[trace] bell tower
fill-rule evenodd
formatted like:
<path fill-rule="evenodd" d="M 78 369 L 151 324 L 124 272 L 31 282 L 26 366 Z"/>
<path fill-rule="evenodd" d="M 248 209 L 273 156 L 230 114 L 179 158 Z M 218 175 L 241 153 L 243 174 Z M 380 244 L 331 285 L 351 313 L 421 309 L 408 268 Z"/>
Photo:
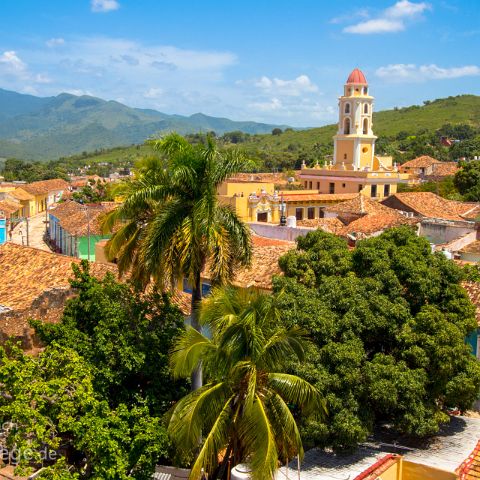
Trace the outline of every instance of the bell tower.
<path fill-rule="evenodd" d="M 339 120 L 337 133 L 334 137 L 334 162 L 337 169 L 364 171 L 376 170 L 378 166 L 374 164 L 374 150 L 376 137 L 372 131 L 373 97 L 369 95 L 369 87 L 364 74 L 356 67 L 350 74 L 344 87 L 344 93 L 339 99 Z"/>

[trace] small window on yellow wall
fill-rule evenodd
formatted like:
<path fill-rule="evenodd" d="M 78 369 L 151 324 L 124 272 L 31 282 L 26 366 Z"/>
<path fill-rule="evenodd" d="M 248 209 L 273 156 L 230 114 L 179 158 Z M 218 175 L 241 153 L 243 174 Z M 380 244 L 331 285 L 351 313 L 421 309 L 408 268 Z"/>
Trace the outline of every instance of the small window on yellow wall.
<path fill-rule="evenodd" d="M 346 186 L 346 184 L 344 183 L 342 183 L 342 188 L 345 188 Z"/>
<path fill-rule="evenodd" d="M 367 153 L 368 151 L 368 147 L 363 147 L 362 151 L 363 153 Z"/>

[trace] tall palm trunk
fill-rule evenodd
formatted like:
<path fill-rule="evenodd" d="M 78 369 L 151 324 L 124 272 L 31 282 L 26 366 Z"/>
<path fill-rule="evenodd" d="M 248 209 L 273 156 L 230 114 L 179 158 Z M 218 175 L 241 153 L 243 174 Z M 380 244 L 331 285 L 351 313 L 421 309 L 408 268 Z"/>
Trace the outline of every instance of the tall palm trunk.
<path fill-rule="evenodd" d="M 201 326 L 199 320 L 199 310 L 202 298 L 202 292 L 201 277 L 200 272 L 195 274 L 195 279 L 194 284 L 192 289 L 191 312 L 191 326 L 196 330 L 200 332 L 201 330 Z M 203 385 L 202 365 L 200 362 L 192 373 L 191 378 L 191 387 L 192 391 L 199 389 Z"/>

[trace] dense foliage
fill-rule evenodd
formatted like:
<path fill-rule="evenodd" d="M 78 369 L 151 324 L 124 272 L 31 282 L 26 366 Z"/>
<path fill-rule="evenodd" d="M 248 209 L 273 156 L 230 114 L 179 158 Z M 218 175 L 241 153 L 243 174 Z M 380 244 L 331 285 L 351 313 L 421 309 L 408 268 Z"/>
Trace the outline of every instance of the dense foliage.
<path fill-rule="evenodd" d="M 307 356 L 307 361 L 293 371 L 317 387 L 329 403 L 327 421 L 305 424 L 303 434 L 310 442 L 321 445 L 350 446 L 365 439 L 375 424 L 386 422 L 401 432 L 423 436 L 436 432 L 442 422 L 449 421 L 445 411 L 449 406 L 466 410 L 478 396 L 480 387 L 480 366 L 465 343 L 465 337 L 476 328 L 475 310 L 459 283 L 463 277 L 462 270 L 439 253 L 432 254 L 428 241 L 415 235 L 408 227 L 387 231 L 379 237 L 361 241 L 352 252 L 343 240 L 319 230 L 298 240 L 298 250 L 287 253 L 279 262 L 286 276 L 275 280 L 277 300 L 287 326 L 298 324 L 309 331 L 315 344 Z"/>
<path fill-rule="evenodd" d="M 283 372 L 290 356 L 303 361 L 307 332 L 294 325 L 287 329 L 281 326 L 280 315 L 273 298 L 255 291 L 227 287 L 215 289 L 202 305 L 201 313 L 202 323 L 212 333 L 209 339 L 189 326 L 177 342 L 172 357 L 174 373 L 180 377 L 190 375 L 200 360 L 205 368 L 206 384 L 177 403 L 170 419 L 169 430 L 178 449 L 187 453 L 196 450 L 200 437 L 205 437 L 188 478 L 197 480 L 203 468 L 210 478 L 229 478 L 228 464 L 250 463 L 252 480 L 272 479 L 280 461 L 284 463 L 298 455 L 303 457 L 303 447 L 293 411 L 298 415 L 299 411 L 323 413 L 323 403 L 319 394 L 312 385 L 299 377 Z"/>
<path fill-rule="evenodd" d="M 0 398 L 0 424 L 10 422 L 14 425 L 8 433 L 7 441 L 11 450 L 24 452 L 31 448 L 32 455 L 39 457 L 44 444 L 57 455 L 52 461 L 63 455 L 66 461 L 51 466 L 44 474 L 46 478 L 67 480 L 73 478 L 132 479 L 149 479 L 156 463 L 172 454 L 162 416 L 176 400 L 187 392 L 186 384 L 171 379 L 168 363 L 168 352 L 175 338 L 183 329 L 183 317 L 166 296 L 153 292 L 145 296 L 139 295 L 130 286 L 116 282 L 109 274 L 102 280 L 92 278 L 84 261 L 82 268 L 75 267 L 72 285 L 79 295 L 68 301 L 62 320 L 57 324 L 44 324 L 32 322 L 38 334 L 47 346 L 38 357 L 27 356 L 15 348 L 8 348 L 0 352 L 0 382 L 3 394 Z M 27 457 L 21 456 L 22 463 L 29 464 Z"/>
<path fill-rule="evenodd" d="M 480 161 L 462 162 L 462 169 L 455 174 L 454 183 L 459 191 L 467 201 L 480 201 Z"/>

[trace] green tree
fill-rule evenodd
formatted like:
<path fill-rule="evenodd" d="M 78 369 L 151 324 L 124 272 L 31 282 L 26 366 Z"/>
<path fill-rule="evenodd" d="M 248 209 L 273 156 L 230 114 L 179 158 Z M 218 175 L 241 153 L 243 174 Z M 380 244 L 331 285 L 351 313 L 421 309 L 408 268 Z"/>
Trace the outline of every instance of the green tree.
<path fill-rule="evenodd" d="M 378 237 L 359 242 L 355 250 L 351 251 L 343 240 L 318 230 L 298 240 L 298 247 L 281 258 L 280 265 L 286 276 L 274 280 L 274 287 L 285 326 L 299 325 L 309 331 L 314 343 L 303 363 L 294 367 L 292 371 L 315 385 L 328 402 L 329 410 L 326 421 L 307 424 L 304 428 L 304 438 L 308 443 L 340 447 L 352 446 L 365 439 L 377 423 L 388 423 L 399 431 L 416 435 L 427 435 L 437 432 L 441 423 L 448 421 L 447 408 L 454 406 L 466 411 L 478 396 L 480 387 L 480 366 L 464 340 L 476 327 L 475 310 L 460 284 L 464 274 L 455 264 L 439 253 L 432 254 L 428 241 L 419 237 L 408 227 L 389 230 Z"/>
<path fill-rule="evenodd" d="M 472 201 L 480 201 L 480 161 L 473 161 L 469 162 L 461 162 L 461 169 L 457 171 L 454 177 L 454 183 L 459 192 L 463 195 L 465 200 Z"/>
<path fill-rule="evenodd" d="M 224 477 L 227 464 L 232 460 L 232 466 L 245 461 L 250 464 L 253 480 L 272 479 L 280 461 L 284 462 L 298 454 L 302 458 L 303 448 L 292 408 L 321 413 L 323 406 L 320 396 L 314 387 L 299 377 L 281 372 L 288 358 L 304 359 L 305 332 L 296 326 L 286 329 L 279 326 L 279 313 L 272 298 L 255 292 L 226 287 L 215 290 L 203 303 L 201 313 L 202 323 L 210 329 L 211 340 L 190 327 L 178 341 L 171 357 L 172 367 L 177 377 L 188 376 L 200 361 L 204 364 L 207 380 L 206 385 L 188 395 L 177 403 L 171 417 L 168 429 L 178 449 L 188 452 L 195 450 L 202 434 L 205 438 L 191 470 L 190 479 L 198 479 L 202 468 L 215 478 Z M 226 449 L 222 467 L 217 471 L 219 453 Z"/>
<path fill-rule="evenodd" d="M 184 319 L 182 313 L 170 301 L 169 297 L 154 290 L 142 295 L 129 284 L 117 282 L 110 273 L 101 280 L 90 275 L 88 265 L 85 260 L 80 266 L 73 265 L 74 277 L 70 282 L 77 295 L 67 302 L 61 321 L 55 324 L 38 321 L 31 322 L 44 345 L 57 345 L 75 350 L 91 366 L 95 391 L 108 401 L 112 408 L 122 403 L 133 408 L 141 400 L 149 407 L 150 413 L 159 416 L 166 412 L 172 403 L 186 392 L 186 384 L 172 381 L 168 360 L 168 353 L 175 339 L 184 330 Z"/>
<path fill-rule="evenodd" d="M 272 131 L 272 135 L 277 135 L 277 136 L 282 134 L 283 133 L 282 129 L 278 128 L 274 128 Z"/>
<path fill-rule="evenodd" d="M 249 230 L 230 207 L 222 205 L 218 198 L 217 191 L 222 182 L 240 170 L 245 162 L 244 157 L 235 149 L 220 151 L 212 138 L 208 137 L 206 144 L 192 145 L 179 135 L 171 134 L 162 140 L 154 141 L 151 145 L 166 158 L 166 166 L 159 160 L 143 166 L 134 180 L 125 183 L 123 191 L 124 203 L 105 218 L 105 228 L 120 227 L 113 234 L 107 245 L 107 253 L 110 258 L 118 258 L 118 265 L 121 272 L 131 271 L 133 279 L 145 285 L 153 278 L 161 287 L 169 283 L 174 287 L 184 276 L 192 286 L 192 326 L 200 331 L 197 309 L 202 297 L 201 273 L 207 264 L 214 283 L 223 283 L 231 277 L 236 266 L 249 264 L 251 256 L 251 242 Z M 201 365 L 192 376 L 192 388 L 199 388 L 202 382 Z"/>
<path fill-rule="evenodd" d="M 0 347 L 0 382 L 2 389 L 0 400 L 0 420 L 5 434 L 1 441 L 18 462 L 17 473 L 25 474 L 40 466 L 47 467 L 40 478 L 55 480 L 72 480 L 78 478 L 114 480 L 146 480 L 150 478 L 157 460 L 168 455 L 170 445 L 166 430 L 159 417 L 150 416 L 146 407 L 139 402 L 135 407 L 129 408 L 122 403 L 114 410 L 95 392 L 92 368 L 74 350 L 53 345 L 48 347 L 36 357 L 26 355 L 17 347 L 8 344 L 5 348 Z M 59 458 L 60 452 L 64 452 L 64 457 Z"/>

